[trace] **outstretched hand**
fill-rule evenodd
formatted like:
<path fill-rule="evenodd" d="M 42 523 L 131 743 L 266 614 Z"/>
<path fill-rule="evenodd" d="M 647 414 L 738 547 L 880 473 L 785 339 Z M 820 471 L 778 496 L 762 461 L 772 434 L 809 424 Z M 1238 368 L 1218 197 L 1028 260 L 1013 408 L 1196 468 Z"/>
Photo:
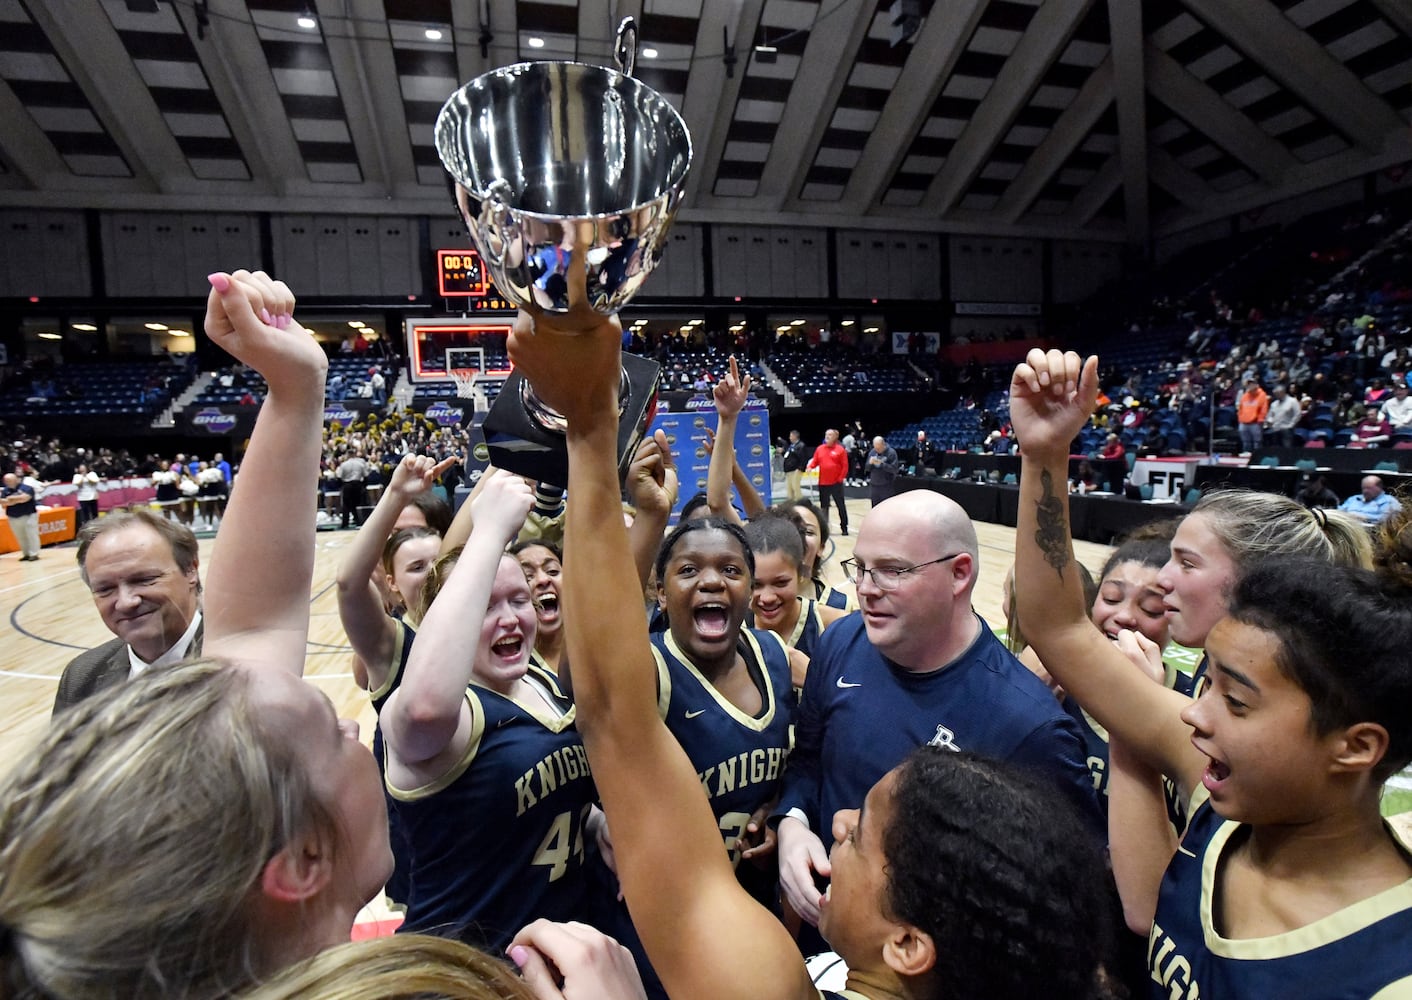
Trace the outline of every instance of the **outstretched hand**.
<path fill-rule="evenodd" d="M 718 415 L 727 418 L 737 416 L 745 405 L 751 385 L 751 377 L 748 373 L 741 375 L 736 357 L 732 355 L 729 360 L 729 367 L 727 372 L 714 386 L 712 393 Z"/>
<path fill-rule="evenodd" d="M 1082 361 L 1076 352 L 1046 351 L 1036 348 L 1015 368 L 1010 389 L 1010 415 L 1015 434 L 1025 454 L 1039 458 L 1061 454 L 1067 455 L 1070 444 L 1093 413 L 1097 397 L 1097 355 Z"/>
<path fill-rule="evenodd" d="M 521 477 L 501 469 L 496 469 L 482 477 L 483 490 L 471 500 L 474 532 L 484 531 L 499 539 L 502 546 L 509 543 L 518 534 L 533 503 L 534 495 L 532 487 Z"/>
<path fill-rule="evenodd" d="M 393 471 L 388 487 L 388 491 L 404 497 L 408 502 L 430 490 L 439 476 L 459 459 L 454 455 L 438 463 L 430 457 L 412 454 L 405 455 Z"/>
<path fill-rule="evenodd" d="M 213 290 L 209 293 L 204 328 L 211 340 L 238 360 L 261 374 L 273 392 L 306 390 L 315 377 L 321 382 L 327 369 L 327 358 L 315 339 L 292 317 L 296 299 L 286 284 L 271 278 L 263 271 L 238 270 L 232 273 L 216 272 L 207 277 Z"/>

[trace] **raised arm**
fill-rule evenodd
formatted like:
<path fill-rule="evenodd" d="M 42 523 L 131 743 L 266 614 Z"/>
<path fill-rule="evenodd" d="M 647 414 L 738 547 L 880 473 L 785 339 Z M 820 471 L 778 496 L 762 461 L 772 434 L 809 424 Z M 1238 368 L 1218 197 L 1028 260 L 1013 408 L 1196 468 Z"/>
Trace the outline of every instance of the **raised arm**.
<path fill-rule="evenodd" d="M 324 388 L 327 360 L 314 338 L 292 318 L 296 299 L 287 287 L 261 272 L 212 273 L 204 329 L 213 342 L 266 378 L 268 390 L 217 536 L 205 586 L 205 654 L 264 669 L 283 669 L 301 675 L 306 651 L 313 563 Z"/>
<path fill-rule="evenodd" d="M 1136 755 L 1191 790 L 1207 762 L 1190 744 L 1190 728 L 1178 717 L 1188 698 L 1149 681 L 1088 618 L 1080 579 L 1072 549 L 1066 482 L 1069 445 L 1094 408 L 1097 391 L 1097 356 L 1081 364 L 1077 354 L 1035 349 L 1015 371 L 1011 387 L 1011 417 L 1017 436 L 1023 443 L 1015 568 L 1016 602 L 1025 635 L 1054 679 L 1111 733 L 1125 741 Z"/>
<path fill-rule="evenodd" d="M 565 552 L 565 595 L 568 657 L 573 664 L 577 718 L 613 835 L 621 886 L 649 957 L 671 995 L 731 998 L 803 998 L 815 995 L 792 941 L 777 920 L 752 901 L 737 882 L 705 795 L 689 759 L 658 716 L 654 668 L 626 531 L 621 520 L 615 466 L 620 330 L 616 320 L 596 316 L 583 305 L 583 267 L 575 261 L 571 291 L 577 312 L 556 317 L 520 315 L 510 342 L 511 356 L 546 402 L 568 417 L 569 505 Z"/>
<path fill-rule="evenodd" d="M 357 532 L 340 565 L 336 579 L 340 619 L 351 646 L 366 668 L 366 686 L 375 691 L 383 686 L 390 670 L 396 627 L 385 611 L 381 594 L 372 580 L 373 573 L 380 571 L 383 550 L 403 509 L 418 496 L 430 489 L 436 478 L 455 460 L 454 456 L 438 464 L 428 457 L 409 454 L 403 457 L 393 472 L 388 485 L 368 519 Z"/>
<path fill-rule="evenodd" d="M 659 428 L 641 443 L 628 472 L 626 488 L 636 513 L 628 530 L 629 540 L 640 588 L 645 589 L 673 507 L 678 499 L 678 477 L 666 432 Z"/>
<path fill-rule="evenodd" d="M 508 543 L 515 537 L 533 500 L 532 490 L 520 477 L 497 469 L 476 501 L 476 528 L 420 624 L 401 685 L 384 706 L 380 719 L 389 750 L 402 765 L 425 765 L 441 755 L 458 756 L 465 746 L 456 746 L 458 734 L 469 737 L 469 710 L 465 699 L 499 562 Z"/>
<path fill-rule="evenodd" d="M 736 358 L 733 354 L 729 360 L 729 369 L 712 390 L 718 417 L 718 421 L 708 469 L 707 486 L 707 502 L 712 514 L 740 524 L 740 518 L 729 499 L 735 466 L 735 434 L 740 413 L 748 396 L 751 380 L 749 374 L 741 376 Z"/>

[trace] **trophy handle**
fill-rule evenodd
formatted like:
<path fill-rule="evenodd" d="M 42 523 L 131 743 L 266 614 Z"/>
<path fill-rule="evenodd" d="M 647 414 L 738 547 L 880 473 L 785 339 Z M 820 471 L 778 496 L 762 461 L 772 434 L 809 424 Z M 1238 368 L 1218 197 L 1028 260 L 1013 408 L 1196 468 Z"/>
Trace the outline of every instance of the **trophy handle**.
<path fill-rule="evenodd" d="M 621 22 L 617 31 L 614 52 L 614 61 L 620 72 L 629 77 L 633 75 L 637 53 L 638 31 L 635 19 L 631 16 L 625 16 Z"/>
<path fill-rule="evenodd" d="M 515 228 L 513 215 L 510 211 L 508 202 L 511 195 L 508 183 L 503 179 L 497 179 L 488 188 L 483 206 L 480 224 L 486 235 L 482 251 L 488 263 L 495 268 L 503 267 L 506 248 Z"/>

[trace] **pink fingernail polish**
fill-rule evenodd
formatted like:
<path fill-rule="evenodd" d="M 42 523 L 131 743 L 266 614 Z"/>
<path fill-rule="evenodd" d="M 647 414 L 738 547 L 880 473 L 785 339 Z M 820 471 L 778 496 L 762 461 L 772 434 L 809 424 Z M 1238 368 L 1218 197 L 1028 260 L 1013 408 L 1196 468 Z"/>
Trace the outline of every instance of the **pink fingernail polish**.
<path fill-rule="evenodd" d="M 523 946 L 519 945 L 515 945 L 508 949 L 508 955 L 517 968 L 523 968 L 528 959 L 528 950 Z"/>
<path fill-rule="evenodd" d="M 228 276 L 223 273 L 217 272 L 208 275 L 208 280 L 212 287 L 219 293 L 223 294 L 230 288 L 230 280 Z"/>
<path fill-rule="evenodd" d="M 267 308 L 262 307 L 258 315 L 262 322 L 268 325 L 274 325 L 274 320 Z"/>

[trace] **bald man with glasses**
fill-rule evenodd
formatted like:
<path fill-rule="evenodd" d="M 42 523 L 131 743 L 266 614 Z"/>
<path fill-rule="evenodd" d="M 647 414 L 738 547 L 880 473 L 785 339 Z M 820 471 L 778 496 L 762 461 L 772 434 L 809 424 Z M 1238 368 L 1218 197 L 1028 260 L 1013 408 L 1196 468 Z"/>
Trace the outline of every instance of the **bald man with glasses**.
<path fill-rule="evenodd" d="M 835 811 L 860 808 L 869 788 L 920 744 L 976 752 L 1032 770 L 1063 789 L 1101 837 L 1102 826 L 1081 734 L 1045 685 L 1011 655 L 970 606 L 979 564 L 975 529 L 959 505 L 935 492 L 919 490 L 898 494 L 875 507 L 861 526 L 852 558 L 843 564 L 856 583 L 860 611 L 832 625 L 820 638 L 803 690 L 795 748 L 788 761 L 780 803 L 770 822 L 777 823 L 781 885 L 792 908 L 808 923 L 817 924 L 821 893 L 815 878 L 830 874 L 826 845 Z"/>

